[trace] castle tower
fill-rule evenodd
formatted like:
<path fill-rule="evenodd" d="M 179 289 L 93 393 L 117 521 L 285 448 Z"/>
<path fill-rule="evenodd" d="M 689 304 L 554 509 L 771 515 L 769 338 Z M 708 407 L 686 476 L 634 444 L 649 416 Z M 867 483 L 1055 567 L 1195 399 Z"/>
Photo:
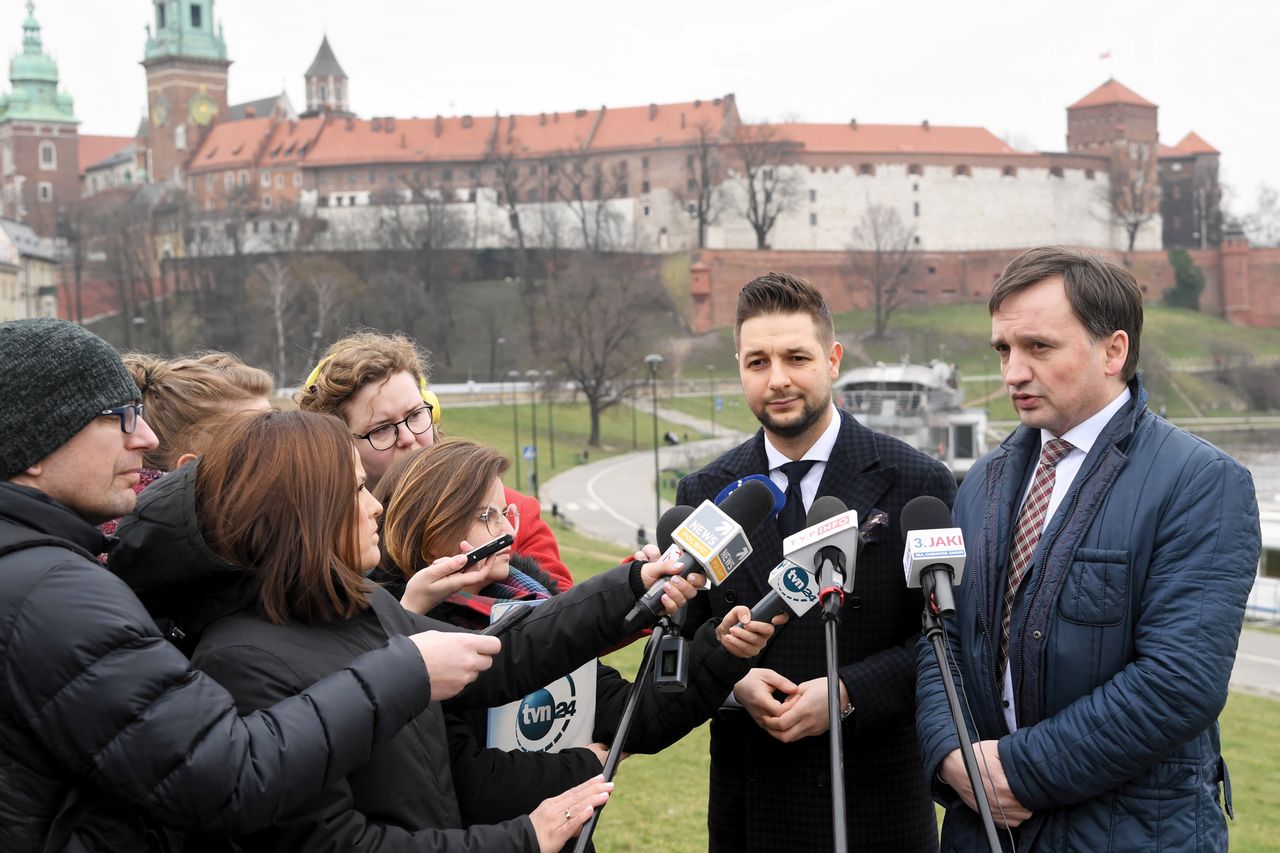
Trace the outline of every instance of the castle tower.
<path fill-rule="evenodd" d="M 78 133 L 71 95 L 58 92 L 59 78 L 57 63 L 43 51 L 41 28 L 34 14 L 34 2 L 26 2 L 27 16 L 23 24 L 22 50 L 10 62 L 10 92 L 0 96 L 0 215 L 29 224 L 41 236 L 53 236 L 59 212 L 78 198 Z"/>
<path fill-rule="evenodd" d="M 336 59 L 326 35 L 323 39 L 315 58 L 305 74 L 307 104 L 304 116 L 331 113 L 339 115 L 351 115 L 348 103 L 348 78 Z"/>
<path fill-rule="evenodd" d="M 149 114 L 148 141 L 149 160 L 147 167 L 152 180 L 163 181 L 181 178 L 187 162 L 216 118 L 227 111 L 227 70 L 230 65 L 220 27 L 215 31 L 213 0 L 154 0 L 155 32 L 149 28 L 142 66 L 146 69 Z"/>

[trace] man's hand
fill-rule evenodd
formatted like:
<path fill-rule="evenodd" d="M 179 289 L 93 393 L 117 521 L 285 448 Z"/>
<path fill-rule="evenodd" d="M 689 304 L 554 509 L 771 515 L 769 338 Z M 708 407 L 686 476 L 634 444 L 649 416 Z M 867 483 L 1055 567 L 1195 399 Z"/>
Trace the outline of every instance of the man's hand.
<path fill-rule="evenodd" d="M 695 597 L 699 588 L 705 585 L 706 579 L 702 574 L 692 573 L 687 578 L 671 577 L 663 587 L 664 593 L 661 600 L 665 611 L 668 615 L 673 614 L 688 601 Z M 680 568 L 676 560 L 664 560 L 645 563 L 641 570 L 642 585 L 647 589 L 665 577 L 676 574 Z"/>
<path fill-rule="evenodd" d="M 490 668 L 492 664 L 492 657 L 501 651 L 501 639 L 463 632 L 454 633 L 450 632 L 426 631 L 408 637 L 418 648 L 428 672 L 432 701 L 441 701 L 455 696 L 478 677 L 479 673 Z"/>
<path fill-rule="evenodd" d="M 1016 827 L 1031 816 L 1031 812 L 1021 805 L 1011 791 L 998 753 L 998 741 L 986 740 L 974 744 L 979 771 L 985 785 L 994 822 L 999 826 Z M 953 788 L 971 810 L 978 811 L 976 797 L 963 763 L 963 757 L 960 749 L 955 749 L 945 757 L 939 768 L 939 775 L 944 782 Z"/>
<path fill-rule="evenodd" d="M 795 684 L 771 669 L 761 668 L 753 668 L 734 686 L 733 695 L 755 722 L 763 728 L 765 719 L 782 713 L 783 703 L 774 697 L 774 692 L 781 692 L 789 696 L 798 688 Z"/>
<path fill-rule="evenodd" d="M 741 659 L 750 659 L 760 654 L 778 626 L 785 624 L 788 618 L 786 613 L 773 617 L 772 622 L 750 621 L 750 608 L 744 605 L 738 605 L 729 611 L 715 631 L 720 642 L 729 653 Z"/>
<path fill-rule="evenodd" d="M 828 732 L 829 726 L 827 680 L 824 676 L 801 683 L 791 695 L 783 702 L 779 713 L 765 719 L 761 726 L 781 742 L 788 743 L 807 737 Z M 841 709 L 848 707 L 849 699 L 844 683 L 839 683 Z"/>

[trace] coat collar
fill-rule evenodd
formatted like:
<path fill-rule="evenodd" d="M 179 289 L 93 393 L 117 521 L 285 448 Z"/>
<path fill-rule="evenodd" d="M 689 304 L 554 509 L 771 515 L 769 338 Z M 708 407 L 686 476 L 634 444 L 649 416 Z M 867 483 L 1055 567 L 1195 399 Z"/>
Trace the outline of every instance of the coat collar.
<path fill-rule="evenodd" d="M 65 540 L 93 556 L 102 553 L 109 547 L 109 540 L 98 529 L 65 505 L 58 502 L 40 490 L 10 482 L 0 482 L 0 516 L 49 536 Z"/>

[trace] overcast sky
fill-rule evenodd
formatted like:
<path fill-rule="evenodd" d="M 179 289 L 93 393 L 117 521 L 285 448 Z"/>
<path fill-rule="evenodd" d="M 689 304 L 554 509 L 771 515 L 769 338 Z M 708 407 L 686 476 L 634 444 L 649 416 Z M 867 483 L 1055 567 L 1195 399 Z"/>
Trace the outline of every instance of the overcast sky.
<path fill-rule="evenodd" d="M 1224 0 L 1212 5 L 1149 0 L 831 0 L 733 0 L 648 0 L 642 3 L 554 0 L 540 3 L 485 0 L 214 0 L 231 58 L 230 97 L 234 103 L 286 90 L 297 109 L 305 108 L 303 76 L 325 32 L 349 78 L 352 108 L 360 115 L 424 116 L 548 111 L 711 98 L 733 91 L 747 121 L 788 117 L 817 122 L 916 123 L 982 125 L 1015 143 L 1046 151 L 1065 149 L 1065 107 L 1112 76 L 1158 105 L 1162 142 L 1173 145 L 1192 128 L 1222 152 L 1223 180 L 1234 189 L 1236 212 L 1252 208 L 1259 183 L 1280 184 L 1277 41 L 1280 30 L 1280 4 L 1269 0 Z M 132 134 L 145 110 L 144 73 L 139 63 L 154 4 L 148 0 L 37 0 L 46 48 L 59 63 L 63 87 L 73 95 L 82 133 Z M 20 50 L 24 2 L 4 0 L 0 4 L 0 46 L 9 55 Z"/>

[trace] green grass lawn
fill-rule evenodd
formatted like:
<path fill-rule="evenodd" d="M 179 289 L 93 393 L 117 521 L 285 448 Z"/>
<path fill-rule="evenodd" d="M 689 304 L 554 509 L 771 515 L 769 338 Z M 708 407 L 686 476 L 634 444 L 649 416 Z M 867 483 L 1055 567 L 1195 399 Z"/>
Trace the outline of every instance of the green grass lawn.
<path fill-rule="evenodd" d="M 559 402 L 553 407 L 554 433 L 548 415 L 548 407 L 540 401 L 537 407 L 538 467 L 540 482 L 545 484 L 552 476 L 582 463 L 584 451 L 590 461 L 633 450 L 632 409 L 628 406 L 614 406 L 601 415 L 601 447 L 588 447 L 587 440 L 590 434 L 589 410 L 585 403 Z M 513 414 L 512 405 L 452 406 L 446 401 L 443 405 L 443 431 L 449 435 L 469 438 L 498 448 L 514 459 L 505 479 L 508 485 L 523 491 L 529 491 L 530 462 L 520 459 L 521 481 L 518 485 L 515 474 L 513 435 Z M 526 395 L 521 395 L 521 403 L 516 410 L 521 447 L 532 444 L 531 408 Z M 635 424 L 636 447 L 641 450 L 652 449 L 653 431 L 651 416 L 640 411 Z M 659 418 L 659 433 L 671 431 L 683 437 L 687 433 L 690 441 L 703 438 L 704 434 Z M 555 442 L 553 467 L 549 439 L 553 433 Z"/>
<path fill-rule="evenodd" d="M 615 792 L 595 831 L 595 847 L 602 853 L 638 853 L 659 850 L 669 853 L 699 853 L 706 850 L 706 805 L 708 785 L 708 728 L 705 724 L 659 755 L 630 757 L 620 766 Z M 1232 692 L 1221 720 L 1223 749 L 1232 777 L 1235 822 L 1229 822 L 1232 852 L 1255 853 L 1280 850 L 1280 737 L 1280 701 Z M 613 565 L 615 548 L 556 525 L 564 557 L 577 579 L 588 577 Z M 604 658 L 630 680 L 638 668 L 643 644 L 635 643 Z"/>

